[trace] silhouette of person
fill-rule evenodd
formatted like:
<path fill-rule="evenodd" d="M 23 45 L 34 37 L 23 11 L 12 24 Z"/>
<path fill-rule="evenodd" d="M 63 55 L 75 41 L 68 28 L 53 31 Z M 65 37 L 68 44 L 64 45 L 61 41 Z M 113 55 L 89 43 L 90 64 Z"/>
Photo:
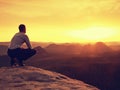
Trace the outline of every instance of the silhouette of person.
<path fill-rule="evenodd" d="M 19 27 L 19 32 L 14 35 L 8 48 L 8 52 L 7 50 L 8 55 L 11 59 L 10 64 L 11 62 L 11 66 L 15 67 L 16 66 L 24 66 L 23 61 L 24 60 L 26 60 L 32 56 L 36 54 L 36 50 L 32 49 L 32 47 L 29 40 L 28 36 L 24 33 L 26 33 L 26 26 L 24 24 L 20 24 Z M 28 48 L 24 49 L 26 48 L 22 48 L 20 47 L 24 44 L 22 43 L 26 43 L 26 44 Z"/>

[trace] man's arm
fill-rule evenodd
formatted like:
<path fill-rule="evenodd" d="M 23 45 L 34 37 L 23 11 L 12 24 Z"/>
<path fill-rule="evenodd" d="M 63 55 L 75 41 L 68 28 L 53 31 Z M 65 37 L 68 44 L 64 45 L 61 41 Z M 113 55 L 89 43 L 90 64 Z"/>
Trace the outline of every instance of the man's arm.
<path fill-rule="evenodd" d="M 32 49 L 32 47 L 30 43 L 30 41 L 27 35 L 25 35 L 25 42 L 28 48 Z"/>

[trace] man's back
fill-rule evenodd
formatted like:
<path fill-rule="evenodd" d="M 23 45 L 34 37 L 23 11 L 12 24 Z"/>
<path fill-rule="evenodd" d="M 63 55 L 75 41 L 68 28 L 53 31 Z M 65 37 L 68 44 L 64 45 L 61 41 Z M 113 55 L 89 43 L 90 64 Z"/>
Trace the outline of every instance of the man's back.
<path fill-rule="evenodd" d="M 12 39 L 10 45 L 9 44 L 9 49 L 13 49 L 20 48 L 23 43 L 25 42 L 30 49 L 31 47 L 28 36 L 24 33 L 20 32 L 18 33 L 16 33 Z"/>

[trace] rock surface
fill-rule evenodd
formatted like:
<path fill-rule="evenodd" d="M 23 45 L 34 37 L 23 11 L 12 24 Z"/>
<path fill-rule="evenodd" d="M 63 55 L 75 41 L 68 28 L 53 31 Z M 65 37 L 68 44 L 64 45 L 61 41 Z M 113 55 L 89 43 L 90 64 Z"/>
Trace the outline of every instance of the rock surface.
<path fill-rule="evenodd" d="M 100 90 L 95 87 L 84 83 L 84 82 L 69 78 L 69 77 L 63 75 L 58 73 L 45 70 L 42 69 L 29 66 L 23 66 L 25 67 L 14 68 L 8 67 L 4 67 L 0 68 L 0 90 Z"/>

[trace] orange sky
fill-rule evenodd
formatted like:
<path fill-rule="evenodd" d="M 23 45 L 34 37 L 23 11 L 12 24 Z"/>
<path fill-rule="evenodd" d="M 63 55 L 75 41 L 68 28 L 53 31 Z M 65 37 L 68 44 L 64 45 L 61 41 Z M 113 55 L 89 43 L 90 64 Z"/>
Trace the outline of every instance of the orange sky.
<path fill-rule="evenodd" d="M 22 23 L 26 24 L 27 28 L 27 33 L 30 38 L 31 41 L 52 42 L 85 42 L 106 41 L 120 41 L 120 24 L 120 1 L 118 0 L 0 0 L 0 41 L 10 41 L 10 40 L 15 33 L 18 32 L 18 26 L 21 22 Z"/>

